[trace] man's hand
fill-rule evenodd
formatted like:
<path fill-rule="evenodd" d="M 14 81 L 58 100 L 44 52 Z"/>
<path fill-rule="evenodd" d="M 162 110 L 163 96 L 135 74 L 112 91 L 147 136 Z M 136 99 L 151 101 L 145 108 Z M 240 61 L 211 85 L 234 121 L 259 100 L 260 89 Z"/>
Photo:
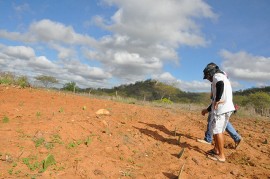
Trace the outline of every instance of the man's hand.
<path fill-rule="evenodd" d="M 208 110 L 207 109 L 203 109 L 201 112 L 201 113 L 204 117 L 207 112 L 208 114 Z"/>
<path fill-rule="evenodd" d="M 223 103 L 225 102 L 221 100 L 214 103 L 214 108 L 215 110 L 218 109 L 218 105 Z"/>

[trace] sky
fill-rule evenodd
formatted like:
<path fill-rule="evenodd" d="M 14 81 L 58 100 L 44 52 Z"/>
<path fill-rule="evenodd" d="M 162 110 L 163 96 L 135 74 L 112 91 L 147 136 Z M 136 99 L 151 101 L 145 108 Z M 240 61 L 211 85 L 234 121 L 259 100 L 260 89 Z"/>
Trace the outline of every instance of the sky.
<path fill-rule="evenodd" d="M 55 77 L 59 82 L 58 86 L 62 87 L 65 83 L 74 82 L 81 88 L 110 88 L 124 84 L 129 84 L 149 79 L 153 79 L 167 83 L 187 92 L 201 92 L 210 91 L 210 82 L 203 80 L 203 70 L 208 63 L 213 62 L 228 74 L 234 91 L 257 87 L 270 86 L 270 0 L 262 0 L 147 0 L 64 0 L 60 1 L 52 0 L 0 0 L 0 72 L 11 72 L 19 76 L 24 75 L 28 77 L 30 81 L 36 84 L 35 77 L 42 75 Z"/>

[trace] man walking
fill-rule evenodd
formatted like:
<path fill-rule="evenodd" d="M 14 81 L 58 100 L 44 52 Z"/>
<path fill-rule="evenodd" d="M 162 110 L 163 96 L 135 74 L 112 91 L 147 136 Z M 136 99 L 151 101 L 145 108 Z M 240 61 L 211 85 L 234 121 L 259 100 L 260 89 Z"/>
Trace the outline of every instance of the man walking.
<path fill-rule="evenodd" d="M 208 112 L 210 112 L 210 124 L 211 130 L 214 136 L 215 145 L 213 150 L 208 151 L 209 155 L 207 157 L 210 159 L 221 162 L 225 162 L 224 145 L 224 137 L 223 133 L 228 123 L 230 115 L 232 114 L 235 109 L 233 104 L 232 97 L 232 90 L 230 82 L 226 76 L 214 63 L 209 63 L 205 68 L 203 72 L 204 74 L 204 79 L 208 80 L 212 83 L 211 87 L 212 95 L 212 100 L 211 105 L 207 108 L 202 110 L 202 115 L 204 115 Z"/>

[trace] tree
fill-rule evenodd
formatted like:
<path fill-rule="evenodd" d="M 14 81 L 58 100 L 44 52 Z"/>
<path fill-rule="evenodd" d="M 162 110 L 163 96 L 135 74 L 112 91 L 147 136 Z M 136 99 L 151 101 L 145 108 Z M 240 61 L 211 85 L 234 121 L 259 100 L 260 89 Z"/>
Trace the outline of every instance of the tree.
<path fill-rule="evenodd" d="M 261 113 L 261 115 L 263 115 L 265 110 L 269 108 L 270 104 L 270 95 L 268 93 L 264 92 L 255 92 L 257 93 L 250 94 L 244 103 L 253 105 L 257 113 Z"/>
<path fill-rule="evenodd" d="M 55 80 L 57 79 L 51 76 L 41 75 L 34 78 L 39 81 L 43 84 L 45 88 L 48 88 L 50 84 L 53 84 L 58 83 L 58 80 Z"/>
<path fill-rule="evenodd" d="M 68 91 L 73 91 L 74 92 L 78 90 L 80 88 L 76 87 L 76 83 L 74 82 L 67 82 L 69 83 L 65 83 L 62 89 Z"/>
<path fill-rule="evenodd" d="M 256 92 L 258 93 L 250 94 L 248 99 L 249 103 L 253 104 L 255 107 L 256 108 L 264 109 L 269 108 L 270 104 L 270 95 L 264 92 Z"/>
<path fill-rule="evenodd" d="M 173 86 L 171 86 L 161 82 L 157 82 L 155 86 L 155 87 L 158 91 L 160 96 L 160 99 L 164 98 L 166 95 L 169 99 L 173 96 L 177 96 L 175 95 L 181 91 Z"/>

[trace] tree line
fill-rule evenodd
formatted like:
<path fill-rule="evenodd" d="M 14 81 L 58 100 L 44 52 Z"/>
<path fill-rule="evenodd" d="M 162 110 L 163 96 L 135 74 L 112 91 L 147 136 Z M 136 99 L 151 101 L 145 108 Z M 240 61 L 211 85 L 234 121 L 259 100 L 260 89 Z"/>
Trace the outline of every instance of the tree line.
<path fill-rule="evenodd" d="M 117 96 L 133 98 L 138 100 L 149 101 L 157 101 L 173 103 L 191 103 L 202 104 L 206 105 L 210 103 L 210 93 L 201 93 L 187 92 L 183 91 L 176 87 L 172 84 L 168 84 L 151 79 L 148 79 L 144 81 L 138 81 L 132 84 L 126 84 L 118 86 L 111 88 L 81 88 L 77 86 L 75 82 L 68 82 L 64 84 L 62 88 L 58 88 L 58 90 L 69 91 L 79 93 L 87 93 L 95 95 Z M 270 86 L 260 88 L 252 88 L 238 91 L 234 92 L 234 103 L 241 107 L 253 107 L 258 113 L 265 114 L 269 114 L 270 102 Z M 17 77 L 11 73 L 7 72 L 8 73 L 0 73 L 0 84 L 14 84 L 19 86 L 24 87 L 30 86 L 27 76 L 23 76 Z M 54 88 L 54 85 L 59 83 L 57 79 L 51 76 L 39 75 L 34 78 L 41 83 L 43 87 L 48 88 Z"/>

